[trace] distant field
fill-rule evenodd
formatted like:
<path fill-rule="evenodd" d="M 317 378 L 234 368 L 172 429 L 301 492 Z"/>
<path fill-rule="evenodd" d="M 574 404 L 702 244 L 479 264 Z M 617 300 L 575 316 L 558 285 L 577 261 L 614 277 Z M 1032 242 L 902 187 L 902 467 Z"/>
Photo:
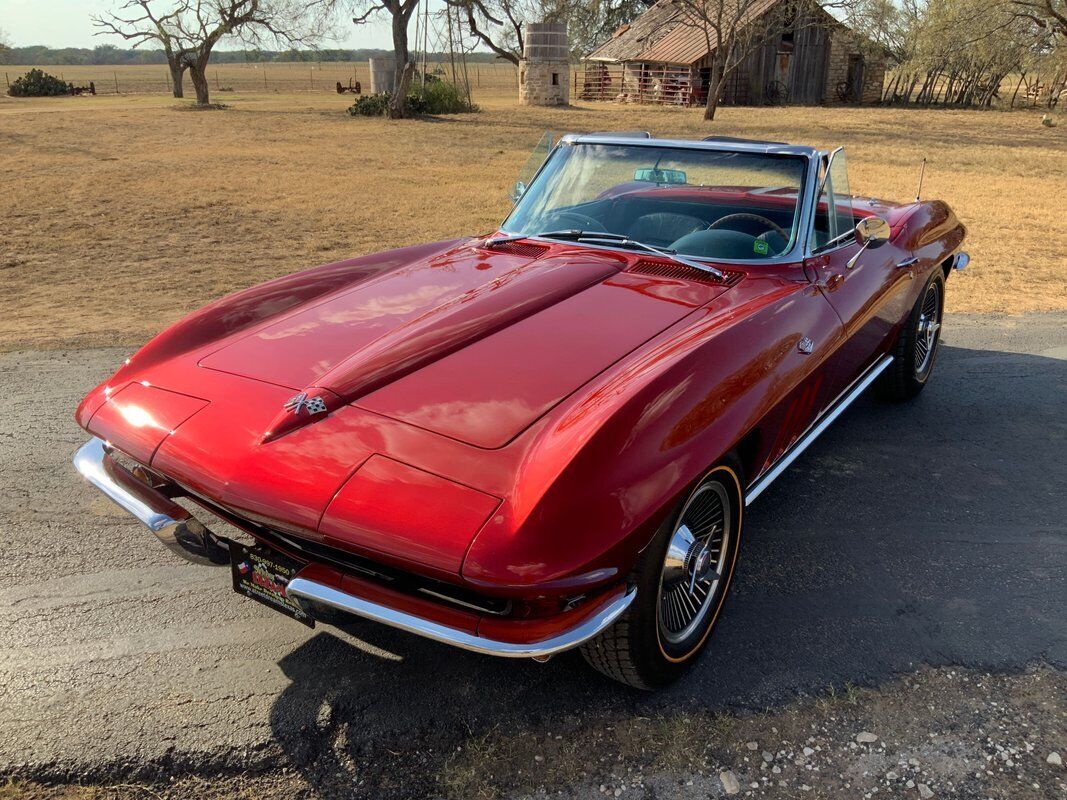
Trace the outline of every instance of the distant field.
<path fill-rule="evenodd" d="M 281 93 L 310 92 L 334 89 L 338 81 L 347 87 L 350 79 L 361 82 L 364 92 L 369 91 L 369 66 L 367 61 L 354 62 L 292 62 L 245 64 L 218 64 L 209 67 L 208 75 L 212 91 L 229 90 L 244 92 L 276 92 Z M 123 94 L 165 93 L 170 91 L 169 71 L 163 65 L 100 66 L 58 65 L 36 65 L 42 69 L 78 86 L 94 82 L 98 93 Z M 468 64 L 467 71 L 472 89 L 512 88 L 517 85 L 517 71 L 511 64 L 502 62 L 489 64 Z M 451 76 L 452 64 L 429 62 L 427 73 Z M 32 68 L 27 66 L 3 66 L 8 82 Z M 193 96 L 192 83 L 186 73 L 185 88 L 187 96 Z M 462 77 L 462 64 L 456 62 L 457 77 Z"/>
<path fill-rule="evenodd" d="M 947 199 L 968 227 L 972 265 L 949 283 L 948 306 L 951 311 L 1017 312 L 1067 309 L 1067 230 L 1062 213 L 1067 192 L 1067 124 L 1045 129 L 1034 111 L 1007 113 L 855 108 L 724 108 L 712 126 L 702 121 L 700 110 L 583 103 L 568 109 L 522 108 L 510 88 L 475 91 L 483 113 L 420 121 L 349 118 L 343 111 L 351 101 L 330 91 L 236 91 L 218 96 L 230 109 L 195 113 L 163 94 L 21 100 L 0 97 L 0 286 L 0 348 L 139 343 L 175 319 L 222 293 L 308 266 L 397 246 L 489 231 L 508 213 L 506 191 L 543 131 L 640 130 L 685 137 L 719 134 L 848 147 L 854 191 L 900 200 L 914 195 L 920 157 L 929 158 L 923 195 Z"/>

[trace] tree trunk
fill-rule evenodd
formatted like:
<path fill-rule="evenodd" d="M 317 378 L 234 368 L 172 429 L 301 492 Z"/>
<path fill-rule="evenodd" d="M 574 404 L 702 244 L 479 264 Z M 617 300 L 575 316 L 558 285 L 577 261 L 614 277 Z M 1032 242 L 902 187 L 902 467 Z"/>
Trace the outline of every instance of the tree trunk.
<path fill-rule="evenodd" d="M 396 69 L 392 93 L 389 104 L 388 115 L 392 120 L 406 117 L 407 94 L 414 71 L 414 64 L 410 61 L 407 28 L 410 14 L 406 14 L 401 11 L 392 14 L 392 34 L 394 54 Z"/>
<path fill-rule="evenodd" d="M 904 104 L 906 105 L 911 102 L 911 98 L 920 79 L 918 74 L 916 73 L 912 78 L 903 97 Z"/>
<path fill-rule="evenodd" d="M 189 71 L 196 93 L 196 101 L 197 105 L 204 106 L 209 104 L 209 84 L 206 74 L 206 62 L 202 63 L 198 63 L 189 66 Z"/>
<path fill-rule="evenodd" d="M 725 83 L 726 76 L 724 66 L 721 62 L 718 53 L 722 48 L 716 48 L 716 54 L 709 75 L 709 83 L 707 99 L 703 117 L 704 121 L 713 121 Z"/>
<path fill-rule="evenodd" d="M 185 68 L 177 58 L 169 62 L 169 69 L 173 96 L 180 99 L 184 97 L 183 82 L 183 77 Z"/>
<path fill-rule="evenodd" d="M 1024 80 L 1026 75 L 1026 71 L 1020 71 L 1020 78 L 1016 86 L 1011 100 L 1010 107 L 1012 109 L 1014 109 L 1017 97 L 1021 86 Z"/>

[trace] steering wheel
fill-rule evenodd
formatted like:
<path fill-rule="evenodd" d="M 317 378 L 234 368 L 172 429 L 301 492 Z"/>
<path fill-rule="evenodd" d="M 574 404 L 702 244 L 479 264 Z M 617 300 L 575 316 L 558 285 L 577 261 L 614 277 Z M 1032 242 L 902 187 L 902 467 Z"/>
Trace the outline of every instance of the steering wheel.
<path fill-rule="evenodd" d="M 550 220 L 555 220 L 558 227 L 565 229 L 573 228 L 577 230 L 600 232 L 606 232 L 606 229 L 602 223 L 591 217 L 581 213 L 573 211 L 562 211 L 546 215 L 545 219 Z M 578 224 L 573 224 L 565 220 L 572 220 Z"/>
<path fill-rule="evenodd" d="M 709 229 L 717 229 L 724 226 L 727 221 L 736 220 L 744 220 L 753 221 L 761 224 L 769 230 L 776 232 L 788 243 L 790 237 L 783 228 L 773 221 L 767 218 L 757 214 L 747 213 L 733 213 L 720 218 L 710 225 Z"/>

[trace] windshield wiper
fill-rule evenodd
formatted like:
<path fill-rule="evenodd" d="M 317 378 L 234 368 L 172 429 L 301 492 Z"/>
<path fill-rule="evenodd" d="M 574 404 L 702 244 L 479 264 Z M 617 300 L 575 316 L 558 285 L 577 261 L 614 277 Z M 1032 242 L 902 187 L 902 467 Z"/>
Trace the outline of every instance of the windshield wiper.
<path fill-rule="evenodd" d="M 485 244 L 489 246 L 531 238 L 550 238 L 595 243 L 605 243 L 615 245 L 632 247 L 646 251 L 712 275 L 722 281 L 726 277 L 721 270 L 706 264 L 688 259 L 679 255 L 675 251 L 650 245 L 630 238 L 628 236 L 606 232 L 574 230 L 561 230 L 529 234 L 518 234 L 486 240 Z"/>

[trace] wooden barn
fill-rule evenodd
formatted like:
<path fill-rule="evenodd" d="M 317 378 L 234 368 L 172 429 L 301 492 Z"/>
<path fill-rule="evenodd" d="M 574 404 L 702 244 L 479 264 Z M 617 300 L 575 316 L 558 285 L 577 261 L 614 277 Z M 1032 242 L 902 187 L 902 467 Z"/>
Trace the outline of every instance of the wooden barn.
<path fill-rule="evenodd" d="M 787 27 L 767 24 L 768 16 L 780 11 L 779 5 L 796 0 L 756 0 L 744 14 L 745 24 L 778 31 L 750 53 L 727 79 L 721 103 L 740 105 L 876 103 L 880 100 L 888 56 L 872 42 L 843 24 L 813 2 L 804 12 L 790 15 L 797 22 Z M 608 41 L 586 57 L 584 78 L 579 95 L 582 99 L 684 105 L 705 104 L 716 35 L 671 0 L 659 0 L 631 24 L 621 26 Z"/>

